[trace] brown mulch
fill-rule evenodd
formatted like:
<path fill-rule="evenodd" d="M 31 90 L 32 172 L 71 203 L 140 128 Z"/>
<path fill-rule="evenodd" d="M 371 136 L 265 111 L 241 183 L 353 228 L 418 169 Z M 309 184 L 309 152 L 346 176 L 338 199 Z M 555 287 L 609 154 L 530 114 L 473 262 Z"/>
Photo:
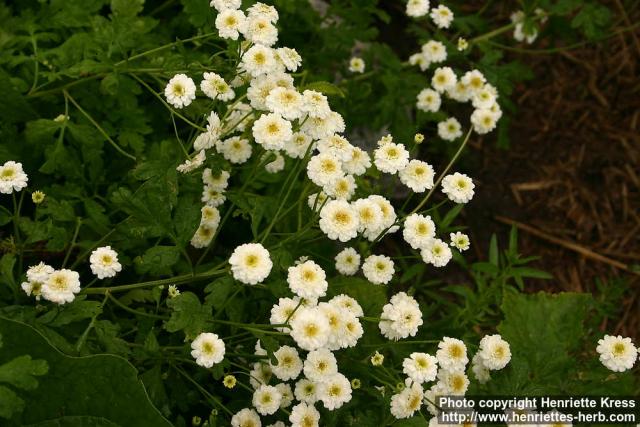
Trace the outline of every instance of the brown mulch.
<path fill-rule="evenodd" d="M 619 314 L 600 326 L 606 332 L 638 337 L 640 318 L 640 186 L 640 29 L 615 36 L 602 43 L 555 54 L 517 56 L 534 70 L 536 78 L 519 88 L 515 95 L 518 111 L 512 122 L 511 145 L 508 150 L 498 150 L 490 139 L 474 145 L 482 163 L 478 166 L 480 186 L 469 217 L 478 242 L 486 242 L 491 231 L 506 235 L 509 223 L 518 222 L 521 254 L 542 256 L 534 265 L 553 274 L 555 281 L 531 281 L 531 290 L 571 291 L 599 293 L 596 280 L 613 287 L 618 279 L 625 280 L 628 288 L 619 303 Z M 640 19 L 640 7 L 624 12 L 614 0 L 610 6 L 618 11 L 616 28 L 627 27 Z"/>

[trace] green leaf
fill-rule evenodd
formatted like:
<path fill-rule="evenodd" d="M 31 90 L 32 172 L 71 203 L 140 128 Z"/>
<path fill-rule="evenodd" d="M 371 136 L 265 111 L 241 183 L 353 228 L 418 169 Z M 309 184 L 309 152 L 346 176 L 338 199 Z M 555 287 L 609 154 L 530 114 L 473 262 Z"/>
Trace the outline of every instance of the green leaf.
<path fill-rule="evenodd" d="M 493 234 L 490 241 L 489 256 L 489 262 L 495 266 L 499 266 L 499 255 L 497 237 L 495 234 Z"/>
<path fill-rule="evenodd" d="M 108 421 L 92 424 L 98 426 L 129 426 L 134 419 L 136 427 L 170 427 L 171 425 L 151 403 L 134 367 L 123 358 L 112 355 L 97 355 L 85 357 L 69 357 L 59 352 L 41 334 L 31 327 L 23 323 L 0 317 L 0 331 L 5 341 L 5 345 L 0 353 L 0 364 L 29 352 L 31 358 L 45 360 L 49 367 L 48 373 L 40 378 L 38 387 L 34 390 L 28 391 L 28 402 L 35 402 L 29 406 L 29 410 L 13 416 L 7 426 L 21 426 L 46 422 L 45 426 L 69 426 L 88 425 L 80 423 L 84 417 L 101 418 Z M 0 411 L 8 394 L 0 389 Z M 76 423 L 71 423 L 66 417 L 80 417 Z"/>
<path fill-rule="evenodd" d="M 178 247 L 172 246 L 156 246 L 147 250 L 142 257 L 138 257 L 135 259 L 137 272 L 142 273 L 161 274 L 170 272 L 170 267 L 178 262 L 180 255 L 180 251 Z"/>
<path fill-rule="evenodd" d="M 121 426 L 101 417 L 81 416 L 65 416 L 54 420 L 50 420 L 28 425 L 23 427 L 119 427 Z"/>
<path fill-rule="evenodd" d="M 211 307 L 207 305 L 202 305 L 196 295 L 190 292 L 184 292 L 173 298 L 167 299 L 167 304 L 172 310 L 171 318 L 166 322 L 165 327 L 167 331 L 172 332 L 183 330 L 188 337 L 194 337 L 203 330 L 206 322 L 211 316 Z"/>
<path fill-rule="evenodd" d="M 343 90 L 337 86 L 329 82 L 325 81 L 317 81 L 308 84 L 301 88 L 301 91 L 306 90 L 314 90 L 322 93 L 326 95 L 331 96 L 335 95 L 343 98 L 346 96 Z"/>
<path fill-rule="evenodd" d="M 10 418 L 16 413 L 20 413 L 24 408 L 25 404 L 24 400 L 19 397 L 15 392 L 8 388 L 0 385 L 0 417 L 5 418 Z"/>
<path fill-rule="evenodd" d="M 117 16 L 122 16 L 131 17 L 135 16 L 142 11 L 144 4 L 144 0 L 111 0 L 111 6 L 112 12 Z"/>
<path fill-rule="evenodd" d="M 0 383 L 10 384 L 15 387 L 24 390 L 32 390 L 38 387 L 38 382 L 35 377 L 45 375 L 48 371 L 48 365 L 46 361 L 42 360 L 32 360 L 31 356 L 27 355 L 22 355 L 0 366 Z"/>

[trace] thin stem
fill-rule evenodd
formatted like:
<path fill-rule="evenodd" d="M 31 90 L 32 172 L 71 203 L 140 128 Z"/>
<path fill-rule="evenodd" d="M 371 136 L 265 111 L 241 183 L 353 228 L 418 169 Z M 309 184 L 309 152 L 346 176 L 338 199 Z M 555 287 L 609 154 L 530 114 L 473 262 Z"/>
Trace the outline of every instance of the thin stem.
<path fill-rule="evenodd" d="M 218 406 L 222 408 L 226 412 L 230 415 L 234 413 L 227 408 L 214 396 L 205 389 L 196 381 L 192 378 L 183 370 L 179 366 L 172 365 L 172 367 L 180 373 L 184 377 L 193 384 L 194 384 L 199 391 Z"/>
<path fill-rule="evenodd" d="M 76 217 L 76 225 L 72 240 L 70 244 L 62 264 L 63 269 L 66 265 L 73 249 L 75 246 L 79 231 L 82 224 L 82 220 L 80 217 Z"/>
<path fill-rule="evenodd" d="M 96 313 L 91 319 L 88 326 L 78 340 L 76 344 L 76 351 L 79 353 L 87 339 L 88 335 L 90 331 L 94 326 L 98 315 L 101 314 L 106 303 L 110 296 L 110 294 L 106 294 L 100 306 L 100 310 L 96 312 Z"/>
<path fill-rule="evenodd" d="M 65 88 L 63 91 L 64 96 L 82 113 L 117 151 L 121 154 L 135 161 L 137 160 L 136 157 L 128 153 L 121 148 L 91 116 L 83 109 L 67 91 Z"/>
<path fill-rule="evenodd" d="M 162 279 L 120 286 L 85 289 L 81 292 L 85 294 L 103 294 L 107 292 L 113 293 L 126 291 L 143 288 L 158 286 L 169 284 L 178 284 L 185 283 L 196 280 L 207 279 L 225 273 L 227 270 L 215 270 L 210 272 L 194 275 L 192 274 L 184 275 L 166 279 Z"/>
<path fill-rule="evenodd" d="M 105 292 L 106 297 L 107 297 L 119 307 L 124 310 L 134 315 L 146 317 L 159 320 L 168 320 L 170 317 L 157 315 L 151 313 L 141 312 L 131 308 L 122 303 L 112 296 L 110 292 Z"/>
<path fill-rule="evenodd" d="M 219 33 L 216 32 L 212 32 L 197 36 L 196 36 L 182 40 L 178 40 L 175 42 L 169 43 L 159 47 L 148 50 L 132 56 L 126 59 L 120 61 L 113 65 L 117 67 L 126 63 L 143 57 L 152 54 L 175 46 L 182 43 L 194 41 L 203 39 L 215 36 Z"/>

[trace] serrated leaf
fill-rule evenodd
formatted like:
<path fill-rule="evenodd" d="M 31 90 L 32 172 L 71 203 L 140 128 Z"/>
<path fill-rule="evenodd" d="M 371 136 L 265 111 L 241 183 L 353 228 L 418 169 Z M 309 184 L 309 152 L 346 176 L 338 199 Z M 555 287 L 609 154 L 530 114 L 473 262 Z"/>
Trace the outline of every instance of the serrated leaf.
<path fill-rule="evenodd" d="M 180 256 L 180 248 L 173 246 L 156 246 L 147 250 L 142 257 L 136 258 L 136 270 L 140 273 L 162 274 L 169 272 L 171 267 L 176 264 Z"/>
<path fill-rule="evenodd" d="M 206 322 L 211 316 L 211 307 L 207 305 L 202 305 L 196 295 L 190 292 L 184 292 L 173 298 L 167 299 L 167 304 L 172 310 L 171 318 L 166 322 L 165 327 L 167 331 L 172 332 L 183 330 L 188 337 L 194 337 L 203 330 Z"/>
<path fill-rule="evenodd" d="M 0 383 L 9 384 L 17 388 L 24 390 L 34 390 L 38 385 L 38 380 L 34 377 L 42 376 L 48 372 L 48 365 L 46 361 L 42 360 L 32 360 L 31 356 L 27 355 L 22 355 L 0 366 Z"/>

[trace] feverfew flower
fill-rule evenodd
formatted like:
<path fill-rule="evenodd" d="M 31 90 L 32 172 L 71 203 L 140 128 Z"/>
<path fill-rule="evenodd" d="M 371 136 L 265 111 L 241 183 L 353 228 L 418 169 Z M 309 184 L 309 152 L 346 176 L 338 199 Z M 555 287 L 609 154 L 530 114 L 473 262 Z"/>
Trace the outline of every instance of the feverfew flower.
<path fill-rule="evenodd" d="M 270 5 L 265 4 L 260 2 L 257 2 L 247 9 L 248 15 L 250 17 L 263 17 L 268 20 L 272 23 L 277 23 L 279 16 L 276 8 Z"/>
<path fill-rule="evenodd" d="M 332 410 L 338 409 L 352 399 L 352 391 L 350 382 L 345 376 L 339 373 L 336 373 L 319 384 L 317 393 L 325 408 Z"/>
<path fill-rule="evenodd" d="M 79 274 L 74 271 L 66 269 L 62 269 L 60 270 L 56 270 L 49 274 L 46 280 L 42 285 L 41 290 L 42 297 L 52 302 L 59 304 L 64 304 L 68 302 L 72 302 L 75 298 L 75 294 L 80 293 L 80 287 Z"/>
<path fill-rule="evenodd" d="M 302 93 L 304 102 L 303 111 L 307 113 L 309 116 L 319 118 L 326 118 L 330 115 L 331 111 L 328 101 L 325 95 L 320 92 L 312 90 L 306 90 Z"/>
<path fill-rule="evenodd" d="M 436 267 L 442 267 L 448 264 L 452 257 L 452 252 L 448 245 L 443 241 L 439 239 L 433 238 L 427 242 L 426 246 L 422 247 L 421 254 L 422 258 L 425 263 L 434 265 Z"/>
<path fill-rule="evenodd" d="M 365 151 L 358 147 L 351 146 L 350 157 L 344 162 L 342 166 L 345 173 L 352 175 L 359 176 L 365 173 L 367 169 L 371 166 L 371 160 L 369 154 Z"/>
<path fill-rule="evenodd" d="M 295 317 L 290 320 L 291 331 L 290 332 L 291 336 L 300 348 L 311 351 L 325 346 L 329 338 L 330 327 L 327 319 L 322 312 L 317 308 L 313 308 L 301 307 L 296 313 Z"/>
<path fill-rule="evenodd" d="M 467 349 L 463 341 L 453 338 L 445 337 L 439 342 L 436 357 L 440 367 L 445 370 L 464 370 L 468 362 Z"/>
<path fill-rule="evenodd" d="M 271 310 L 270 321 L 271 324 L 282 324 L 286 323 L 294 318 L 296 314 L 296 310 L 301 303 L 300 298 L 297 297 L 293 298 L 279 298 L 278 303 L 273 305 Z M 285 331 L 283 327 L 279 327 L 275 329 L 277 329 L 281 332 Z"/>
<path fill-rule="evenodd" d="M 326 349 L 320 349 L 309 352 L 304 363 L 304 376 L 314 382 L 322 382 L 328 377 L 338 373 L 338 368 L 336 359 L 332 352 Z"/>
<path fill-rule="evenodd" d="M 409 161 L 409 153 L 406 149 L 403 144 L 399 144 L 390 142 L 379 147 L 374 151 L 374 164 L 380 171 L 391 174 L 394 174 L 406 167 Z"/>
<path fill-rule="evenodd" d="M 495 129 L 497 122 L 500 116 L 490 109 L 475 109 L 470 118 L 472 124 L 475 132 L 479 134 L 485 134 Z"/>
<path fill-rule="evenodd" d="M 435 173 L 433 167 L 424 161 L 413 159 L 407 165 L 404 169 L 400 170 L 398 175 L 402 183 L 412 190 L 417 193 L 421 193 L 433 187 Z"/>
<path fill-rule="evenodd" d="M 437 364 L 437 360 L 434 356 L 424 353 L 414 352 L 407 358 L 405 358 L 402 365 L 404 373 L 415 382 L 422 383 L 436 380 L 438 366 Z"/>
<path fill-rule="evenodd" d="M 358 231 L 362 233 L 366 237 L 371 240 L 377 237 L 384 227 L 383 222 L 383 215 L 382 210 L 378 204 L 372 200 L 367 198 L 368 199 L 359 199 L 352 203 L 352 205 L 358 215 L 359 221 Z"/>
<path fill-rule="evenodd" d="M 462 130 L 461 125 L 458 120 L 453 117 L 438 123 L 438 134 L 443 140 L 452 141 L 458 138 L 462 135 Z"/>
<path fill-rule="evenodd" d="M 460 396 L 465 394 L 470 382 L 463 369 L 453 369 L 449 370 L 445 369 L 441 369 L 438 373 L 438 384 L 445 394 Z"/>
<path fill-rule="evenodd" d="M 499 370 L 504 368 L 509 362 L 511 358 L 510 346 L 501 336 L 496 334 L 497 335 L 486 335 L 481 339 L 478 353 L 479 357 L 482 361 L 482 363 L 488 370 Z"/>
<path fill-rule="evenodd" d="M 437 92 L 442 93 L 454 87 L 457 81 L 457 78 L 452 68 L 448 67 L 440 67 L 435 69 L 431 82 L 432 86 Z"/>
<path fill-rule="evenodd" d="M 400 292 L 391 298 L 390 302 L 384 306 L 380 321 L 378 326 L 382 334 L 389 339 L 396 340 L 410 336 L 415 336 L 419 328 L 423 323 L 422 314 L 418 302 L 412 297 L 403 292 Z"/>
<path fill-rule="evenodd" d="M 441 99 L 440 94 L 436 91 L 429 88 L 424 88 L 417 96 L 417 108 L 425 112 L 436 112 L 440 109 L 441 103 Z"/>
<path fill-rule="evenodd" d="M 171 284 L 173 285 L 169 285 L 168 290 L 168 294 L 169 298 L 174 298 L 180 295 L 180 291 L 179 290 L 175 284 Z"/>
<path fill-rule="evenodd" d="M 439 63 L 444 62 L 447 58 L 447 53 L 445 45 L 441 42 L 434 40 L 430 40 L 421 46 L 421 51 L 422 53 L 429 63 Z"/>
<path fill-rule="evenodd" d="M 460 232 L 450 233 L 450 238 L 451 242 L 450 245 L 456 248 L 461 251 L 465 251 L 469 249 L 470 245 L 469 237 L 465 234 Z"/>
<path fill-rule="evenodd" d="M 484 367 L 483 361 L 479 353 L 476 353 L 472 359 L 472 365 L 471 369 L 475 377 L 480 384 L 484 384 L 491 379 L 489 370 L 485 365 Z"/>
<path fill-rule="evenodd" d="M 371 255 L 365 259 L 362 268 L 364 276 L 372 283 L 380 285 L 383 284 L 387 284 L 392 278 L 395 271 L 393 261 L 389 257 L 382 255 Z"/>
<path fill-rule="evenodd" d="M 365 70 L 365 63 L 363 59 L 359 57 L 353 57 L 350 59 L 349 66 L 349 71 L 353 73 L 363 73 Z"/>
<path fill-rule="evenodd" d="M 32 193 L 32 200 L 34 204 L 41 204 L 44 200 L 46 196 L 44 192 L 40 191 L 37 190 Z"/>
<path fill-rule="evenodd" d="M 30 282 L 37 282 L 42 283 L 46 281 L 52 272 L 53 273 L 55 271 L 54 268 L 42 262 L 34 266 L 29 267 L 26 273 L 27 279 Z"/>
<path fill-rule="evenodd" d="M 218 30 L 220 37 L 226 39 L 237 40 L 240 33 L 244 33 L 246 30 L 246 18 L 244 14 L 241 10 L 227 9 L 219 13 L 215 20 L 215 25 Z"/>
<path fill-rule="evenodd" d="M 266 46 L 260 44 L 256 44 L 247 50 L 244 54 L 240 63 L 240 67 L 247 72 L 253 77 L 257 77 L 261 75 L 268 74 L 276 69 L 277 63 L 272 49 Z"/>
<path fill-rule="evenodd" d="M 456 172 L 453 174 L 445 176 L 442 181 L 442 191 L 447 195 L 449 199 L 456 203 L 466 203 L 470 201 L 474 194 L 474 190 L 475 186 L 472 181 L 467 175 Z"/>
<path fill-rule="evenodd" d="M 241 0 L 210 0 L 210 7 L 214 7 L 218 12 L 222 12 L 229 9 L 233 10 L 238 9 L 241 5 Z"/>
<path fill-rule="evenodd" d="M 283 156 L 278 152 L 275 152 L 275 159 L 265 165 L 265 170 L 269 173 L 277 173 L 283 170 L 285 166 L 285 160 Z M 264 156 L 268 155 L 266 152 Z"/>
<path fill-rule="evenodd" d="M 291 423 L 291 427 L 315 427 L 319 426 L 320 414 L 313 405 L 302 402 L 298 404 L 293 407 L 289 416 L 289 420 Z"/>
<path fill-rule="evenodd" d="M 323 187 L 324 192 L 329 196 L 335 199 L 345 200 L 349 201 L 355 192 L 357 185 L 356 185 L 354 177 L 350 175 L 346 175 L 339 178 L 335 181 L 330 184 Z"/>
<path fill-rule="evenodd" d="M 192 79 L 184 74 L 176 74 L 168 83 L 165 89 L 165 95 L 167 102 L 177 108 L 182 108 L 188 106 L 196 97 L 196 86 Z"/>
<path fill-rule="evenodd" d="M 414 382 L 406 381 L 410 384 L 400 392 L 392 396 L 391 401 L 390 412 L 395 418 L 402 419 L 408 418 L 414 415 L 415 412 L 419 410 L 422 404 L 424 396 L 424 390 L 420 384 Z"/>
<path fill-rule="evenodd" d="M 285 153 L 292 158 L 303 158 L 305 154 L 309 151 L 309 147 L 313 144 L 313 140 L 309 136 L 304 133 L 300 132 L 295 132 L 290 140 L 285 143 L 284 148 Z"/>
<path fill-rule="evenodd" d="M 335 258 L 335 267 L 338 272 L 344 275 L 351 276 L 357 273 L 360 266 L 361 257 L 354 248 L 348 247 L 337 254 Z"/>
<path fill-rule="evenodd" d="M 92 273 L 96 275 L 100 279 L 113 277 L 122 270 L 122 266 L 118 261 L 118 255 L 116 251 L 112 250 L 110 246 L 101 247 L 93 251 L 90 257 L 90 266 Z"/>
<path fill-rule="evenodd" d="M 290 140 L 293 134 L 291 122 L 284 119 L 279 115 L 274 113 L 267 114 L 263 114 L 259 119 L 254 122 L 252 130 L 253 135 L 256 142 L 261 145 L 267 150 L 281 150 L 284 146 L 286 141 Z"/>
<path fill-rule="evenodd" d="M 269 94 L 265 100 L 266 107 L 272 112 L 278 114 L 284 118 L 289 120 L 293 120 L 301 117 L 303 113 L 302 109 L 304 104 L 302 95 L 294 88 L 276 87 L 269 92 Z"/>
<path fill-rule="evenodd" d="M 317 388 L 316 383 L 305 378 L 303 378 L 296 383 L 294 391 L 295 398 L 300 401 L 309 404 L 314 404 L 317 400 Z"/>
<path fill-rule="evenodd" d="M 312 157 L 307 164 L 307 174 L 310 180 L 317 185 L 323 187 L 332 183 L 344 175 L 341 162 L 336 157 L 329 153 L 321 153 Z"/>
<path fill-rule="evenodd" d="M 216 146 L 217 151 L 227 160 L 235 164 L 241 164 L 246 162 L 251 156 L 252 152 L 252 148 L 249 140 L 238 136 L 233 136 L 217 143 Z"/>
<path fill-rule="evenodd" d="M 190 243 L 193 247 L 198 248 L 203 248 L 208 246 L 212 241 L 216 231 L 217 225 L 215 227 L 206 223 L 201 223 L 191 239 Z"/>
<path fill-rule="evenodd" d="M 283 381 L 293 380 L 298 377 L 303 368 L 303 364 L 298 352 L 294 347 L 286 346 L 281 346 L 281 347 L 273 353 L 277 361 L 277 364 L 271 366 L 273 374 L 279 379 Z"/>
<path fill-rule="evenodd" d="M 384 355 L 377 351 L 371 356 L 370 360 L 372 365 L 375 366 L 381 366 L 384 362 Z"/>
<path fill-rule="evenodd" d="M 280 404 L 282 399 L 282 395 L 276 387 L 262 384 L 254 392 L 252 400 L 252 404 L 261 415 L 270 415 L 276 412 L 280 408 Z"/>
<path fill-rule="evenodd" d="M 320 212 L 320 217 L 319 224 L 320 228 L 327 236 L 330 240 L 338 240 L 345 242 L 357 236 L 359 221 L 356 213 L 352 206 L 347 202 L 343 200 L 331 200 L 324 205 Z"/>
<path fill-rule="evenodd" d="M 429 0 L 408 0 L 406 7 L 406 15 L 416 18 L 421 17 L 425 15 L 429 12 Z"/>
<path fill-rule="evenodd" d="M 14 191 L 18 192 L 27 186 L 28 176 L 23 172 L 22 164 L 14 161 L 6 161 L 3 166 L 0 166 L 0 193 L 6 194 L 10 194 Z M 36 192 L 34 192 L 35 197 Z"/>
<path fill-rule="evenodd" d="M 218 99 L 222 101 L 227 101 L 232 99 L 235 97 L 235 93 L 232 88 L 228 85 L 222 77 L 215 73 L 211 72 L 205 72 L 203 75 L 203 79 L 199 86 L 205 95 L 212 99 Z"/>
<path fill-rule="evenodd" d="M 201 150 L 192 158 L 188 159 L 183 163 L 176 167 L 177 171 L 185 174 L 193 171 L 199 167 L 202 166 L 206 158 L 205 150 Z"/>
<path fill-rule="evenodd" d="M 229 259 L 233 276 L 237 280 L 246 284 L 254 285 L 263 281 L 269 274 L 272 268 L 273 264 L 270 258 L 269 252 L 259 243 L 249 243 L 238 246 L 234 251 Z"/>
<path fill-rule="evenodd" d="M 433 8 L 431 11 L 430 16 L 434 23 L 438 28 L 448 28 L 453 20 L 454 16 L 451 10 L 445 6 L 441 4 L 437 8 Z"/>
<path fill-rule="evenodd" d="M 245 408 L 233 415 L 231 419 L 231 427 L 261 427 L 261 422 L 260 418 L 258 414 L 254 409 Z"/>
<path fill-rule="evenodd" d="M 425 216 L 418 214 L 411 214 L 405 219 L 403 231 L 403 236 L 405 240 L 414 249 L 421 249 L 428 246 L 430 242 L 435 236 L 436 228 L 434 223 L 430 216 Z"/>
<path fill-rule="evenodd" d="M 638 356 L 638 351 L 632 342 L 630 338 L 627 337 L 606 335 L 598 341 L 597 352 L 600 354 L 599 359 L 605 367 L 615 372 L 622 372 L 631 369 L 634 365 Z"/>
<path fill-rule="evenodd" d="M 295 49 L 286 47 L 275 49 L 275 53 L 278 60 L 280 60 L 287 70 L 291 72 L 295 72 L 302 63 L 302 59 L 298 52 Z"/>
<path fill-rule="evenodd" d="M 357 300 L 349 296 L 344 294 L 340 294 L 332 298 L 329 303 L 341 308 L 345 309 L 351 312 L 354 316 L 359 317 L 363 316 L 363 311 Z"/>
<path fill-rule="evenodd" d="M 223 360 L 225 353 L 225 343 L 214 333 L 200 333 L 191 344 L 192 351 L 191 352 L 191 356 L 196 359 L 197 364 L 206 368 L 210 368 L 215 364 L 219 363 Z"/>
<path fill-rule="evenodd" d="M 303 263 L 288 268 L 287 282 L 291 291 L 302 298 L 311 299 L 316 299 L 325 295 L 328 287 L 328 283 L 326 279 L 326 275 L 323 269 L 313 261 L 310 260 Z"/>

